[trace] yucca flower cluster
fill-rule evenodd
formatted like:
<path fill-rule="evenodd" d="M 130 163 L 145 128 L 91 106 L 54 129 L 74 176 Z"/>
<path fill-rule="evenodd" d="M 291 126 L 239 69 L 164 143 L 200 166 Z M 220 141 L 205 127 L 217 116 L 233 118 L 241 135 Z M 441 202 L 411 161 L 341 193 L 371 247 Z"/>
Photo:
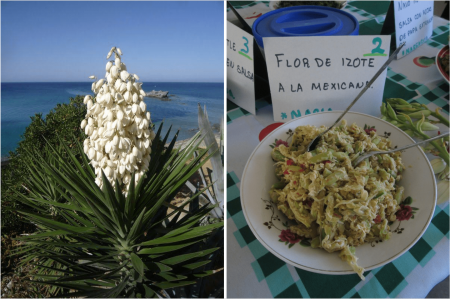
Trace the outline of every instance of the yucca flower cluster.
<path fill-rule="evenodd" d="M 95 76 L 88 77 L 95 80 L 92 84 L 92 91 L 97 95 L 93 98 L 88 94 L 83 101 L 87 106 L 86 118 L 81 122 L 81 128 L 85 130 L 87 137 L 84 142 L 84 150 L 95 170 L 97 185 L 102 189 L 102 170 L 112 185 L 126 193 L 130 182 L 132 173 L 135 172 L 135 181 L 137 182 L 148 168 L 150 160 L 151 144 L 155 134 L 151 128 L 151 119 L 144 100 L 145 93 L 142 89 L 142 82 L 137 82 L 140 78 L 135 74 L 129 74 L 125 65 L 121 60 L 122 51 L 114 46 L 107 55 L 107 60 L 114 54 L 115 60 L 107 61 L 105 79 L 97 80 Z M 120 186 L 115 186 L 116 178 Z"/>
<path fill-rule="evenodd" d="M 417 137 L 425 140 L 431 138 L 424 131 L 435 131 L 440 128 L 432 123 L 441 123 L 449 127 L 449 120 L 442 116 L 438 111 L 443 108 L 437 108 L 435 112 L 428 109 L 426 105 L 415 103 L 410 103 L 400 98 L 389 98 L 381 107 L 382 119 L 385 120 L 398 127 L 412 137 Z M 430 143 L 434 149 L 434 153 L 439 156 L 445 161 L 447 165 L 450 165 L 450 157 L 448 149 L 449 143 L 448 136 L 440 140 L 431 141 Z M 439 121 L 428 120 L 429 115 L 434 117 Z M 416 117 L 418 120 L 413 122 Z"/>
<path fill-rule="evenodd" d="M 446 126 L 448 131 L 449 124 L 449 120 L 438 112 L 443 108 L 437 108 L 432 112 L 426 105 L 417 103 L 410 103 L 400 98 L 389 98 L 381 107 L 382 119 L 391 123 L 403 130 L 412 137 L 419 138 L 425 140 L 431 138 L 424 131 L 436 131 L 440 128 L 434 124 L 440 123 Z M 447 136 L 438 140 L 430 141 L 428 146 L 423 147 L 424 150 L 440 157 L 431 161 L 434 172 L 440 180 L 437 185 L 438 193 L 438 205 L 449 200 L 450 172 L 450 164 L 449 137 Z M 428 116 L 433 116 L 437 120 L 430 120 Z M 413 122 L 412 119 L 419 119 Z"/>

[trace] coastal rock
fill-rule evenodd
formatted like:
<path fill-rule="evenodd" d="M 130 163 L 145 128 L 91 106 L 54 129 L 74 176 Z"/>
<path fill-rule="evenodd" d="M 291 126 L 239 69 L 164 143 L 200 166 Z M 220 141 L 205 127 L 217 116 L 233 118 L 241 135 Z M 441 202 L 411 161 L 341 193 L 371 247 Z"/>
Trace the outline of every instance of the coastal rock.
<path fill-rule="evenodd" d="M 150 92 L 146 93 L 146 97 L 151 97 L 158 98 L 164 101 L 170 101 L 170 99 L 168 95 L 170 93 L 167 91 L 157 91 L 153 90 Z"/>
<path fill-rule="evenodd" d="M 220 124 L 216 123 L 217 124 L 213 124 L 211 127 L 213 131 L 218 131 L 216 132 L 220 131 Z M 189 132 L 195 132 L 199 131 L 199 130 L 198 126 L 197 128 L 188 129 Z"/>

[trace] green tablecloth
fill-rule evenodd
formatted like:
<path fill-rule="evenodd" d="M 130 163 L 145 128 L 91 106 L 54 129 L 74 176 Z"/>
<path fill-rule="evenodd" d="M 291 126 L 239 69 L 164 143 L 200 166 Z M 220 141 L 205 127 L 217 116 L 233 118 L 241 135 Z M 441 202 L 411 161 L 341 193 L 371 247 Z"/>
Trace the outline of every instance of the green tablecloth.
<path fill-rule="evenodd" d="M 263 247 L 252 233 L 244 217 L 240 201 L 240 180 L 244 166 L 253 150 L 259 142 L 258 137 L 260 130 L 273 122 L 271 105 L 263 101 L 257 101 L 257 115 L 252 115 L 228 101 L 227 124 L 227 275 L 227 297 L 323 297 L 373 297 L 377 298 L 394 297 L 410 298 L 425 297 L 436 284 L 449 275 L 449 202 L 437 206 L 431 224 L 421 239 L 407 252 L 393 262 L 365 273 L 366 281 L 361 281 L 357 275 L 346 275 L 338 276 L 317 274 L 293 267 L 280 260 Z M 448 118 L 449 111 L 449 86 L 440 75 L 433 64 L 427 68 L 419 67 L 414 64 L 414 58 L 419 57 L 433 58 L 442 47 L 448 43 L 449 22 L 438 17 L 434 17 L 433 37 L 418 49 L 406 57 L 392 63 L 388 69 L 384 94 L 384 98 L 401 97 L 410 102 L 417 102 L 425 104 L 431 109 L 441 107 Z M 344 9 L 354 15 L 360 23 L 360 35 L 371 35 L 380 34 L 388 7 L 390 2 L 354 1 L 348 3 Z M 271 9 L 268 1 L 257 1 L 253 2 L 233 1 L 233 6 L 242 14 L 256 15 L 260 12 L 265 13 Z M 232 12 L 228 12 L 229 18 L 233 18 Z M 442 126 L 442 130 L 449 129 Z"/>

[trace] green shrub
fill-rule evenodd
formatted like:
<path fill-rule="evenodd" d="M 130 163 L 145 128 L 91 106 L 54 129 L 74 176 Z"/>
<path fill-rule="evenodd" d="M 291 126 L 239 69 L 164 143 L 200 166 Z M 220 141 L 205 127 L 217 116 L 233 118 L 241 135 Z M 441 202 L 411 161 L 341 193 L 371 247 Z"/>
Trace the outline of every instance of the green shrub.
<path fill-rule="evenodd" d="M 20 204 L 13 200 L 12 193 L 17 192 L 26 193 L 27 186 L 23 183 L 29 174 L 26 162 L 24 158 L 28 152 L 35 153 L 43 153 L 43 150 L 47 143 L 46 140 L 51 144 L 59 144 L 61 139 L 68 147 L 73 149 L 74 154 L 79 155 L 79 150 L 73 145 L 75 138 L 81 142 L 85 139 L 85 135 L 80 128 L 80 124 L 86 113 L 86 107 L 83 103 L 84 96 L 76 96 L 75 98 L 71 98 L 69 104 L 59 104 L 53 109 L 43 118 L 41 113 L 31 117 L 31 123 L 26 129 L 16 150 L 10 153 L 9 163 L 4 167 L 2 167 L 1 178 L 1 183 L 2 197 L 1 204 L 2 208 L 1 213 L 1 217 L 2 233 L 30 231 L 31 227 L 22 222 L 16 212 L 17 208 L 23 208 Z"/>
<path fill-rule="evenodd" d="M 80 128 L 80 124 L 86 112 L 86 107 L 83 103 L 84 96 L 78 96 L 71 98 L 69 104 L 59 104 L 43 118 L 41 113 L 31 117 L 31 123 L 26 129 L 16 150 L 10 153 L 8 164 L 2 167 L 1 176 L 1 208 L 2 244 L 1 257 L 2 274 L 17 277 L 18 280 L 14 289 L 8 296 L 20 297 L 24 295 L 20 290 L 28 290 L 27 296 L 35 297 L 48 288 L 36 287 L 30 288 L 29 283 L 21 278 L 32 266 L 25 264 L 21 266 L 17 265 L 22 255 L 11 255 L 17 242 L 13 240 L 21 234 L 34 232 L 36 228 L 35 224 L 24 221 L 23 217 L 16 212 L 26 206 L 14 199 L 15 193 L 28 194 L 26 180 L 29 174 L 25 157 L 30 153 L 39 153 L 45 156 L 44 148 L 47 144 L 46 140 L 55 145 L 60 142 L 59 136 L 67 146 L 71 147 L 74 153 L 79 155 L 78 148 L 73 146 L 74 139 L 82 141 L 86 137 Z"/>

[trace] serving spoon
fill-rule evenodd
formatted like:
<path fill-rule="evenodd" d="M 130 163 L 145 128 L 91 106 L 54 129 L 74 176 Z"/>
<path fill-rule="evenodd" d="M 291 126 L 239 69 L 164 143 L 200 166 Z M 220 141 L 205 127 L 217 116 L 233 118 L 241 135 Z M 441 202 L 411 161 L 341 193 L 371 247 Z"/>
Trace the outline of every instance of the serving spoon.
<path fill-rule="evenodd" d="M 387 154 L 407 149 L 420 145 L 427 143 L 427 142 L 442 138 L 446 136 L 450 135 L 450 132 L 447 132 L 447 133 L 433 137 L 421 142 L 415 143 L 388 151 L 372 151 L 364 154 L 352 162 L 352 164 L 355 168 L 359 163 L 368 158 L 371 156 L 379 154 Z"/>
<path fill-rule="evenodd" d="M 351 103 L 346 109 L 339 117 L 333 125 L 328 128 L 328 129 L 321 133 L 317 136 L 309 143 L 306 151 L 309 152 L 315 149 L 320 140 L 321 137 L 335 126 L 344 116 L 350 109 L 368 89 L 392 61 L 397 55 L 400 50 L 405 44 L 405 42 L 403 42 L 394 52 L 383 65 L 374 76 Z"/>

